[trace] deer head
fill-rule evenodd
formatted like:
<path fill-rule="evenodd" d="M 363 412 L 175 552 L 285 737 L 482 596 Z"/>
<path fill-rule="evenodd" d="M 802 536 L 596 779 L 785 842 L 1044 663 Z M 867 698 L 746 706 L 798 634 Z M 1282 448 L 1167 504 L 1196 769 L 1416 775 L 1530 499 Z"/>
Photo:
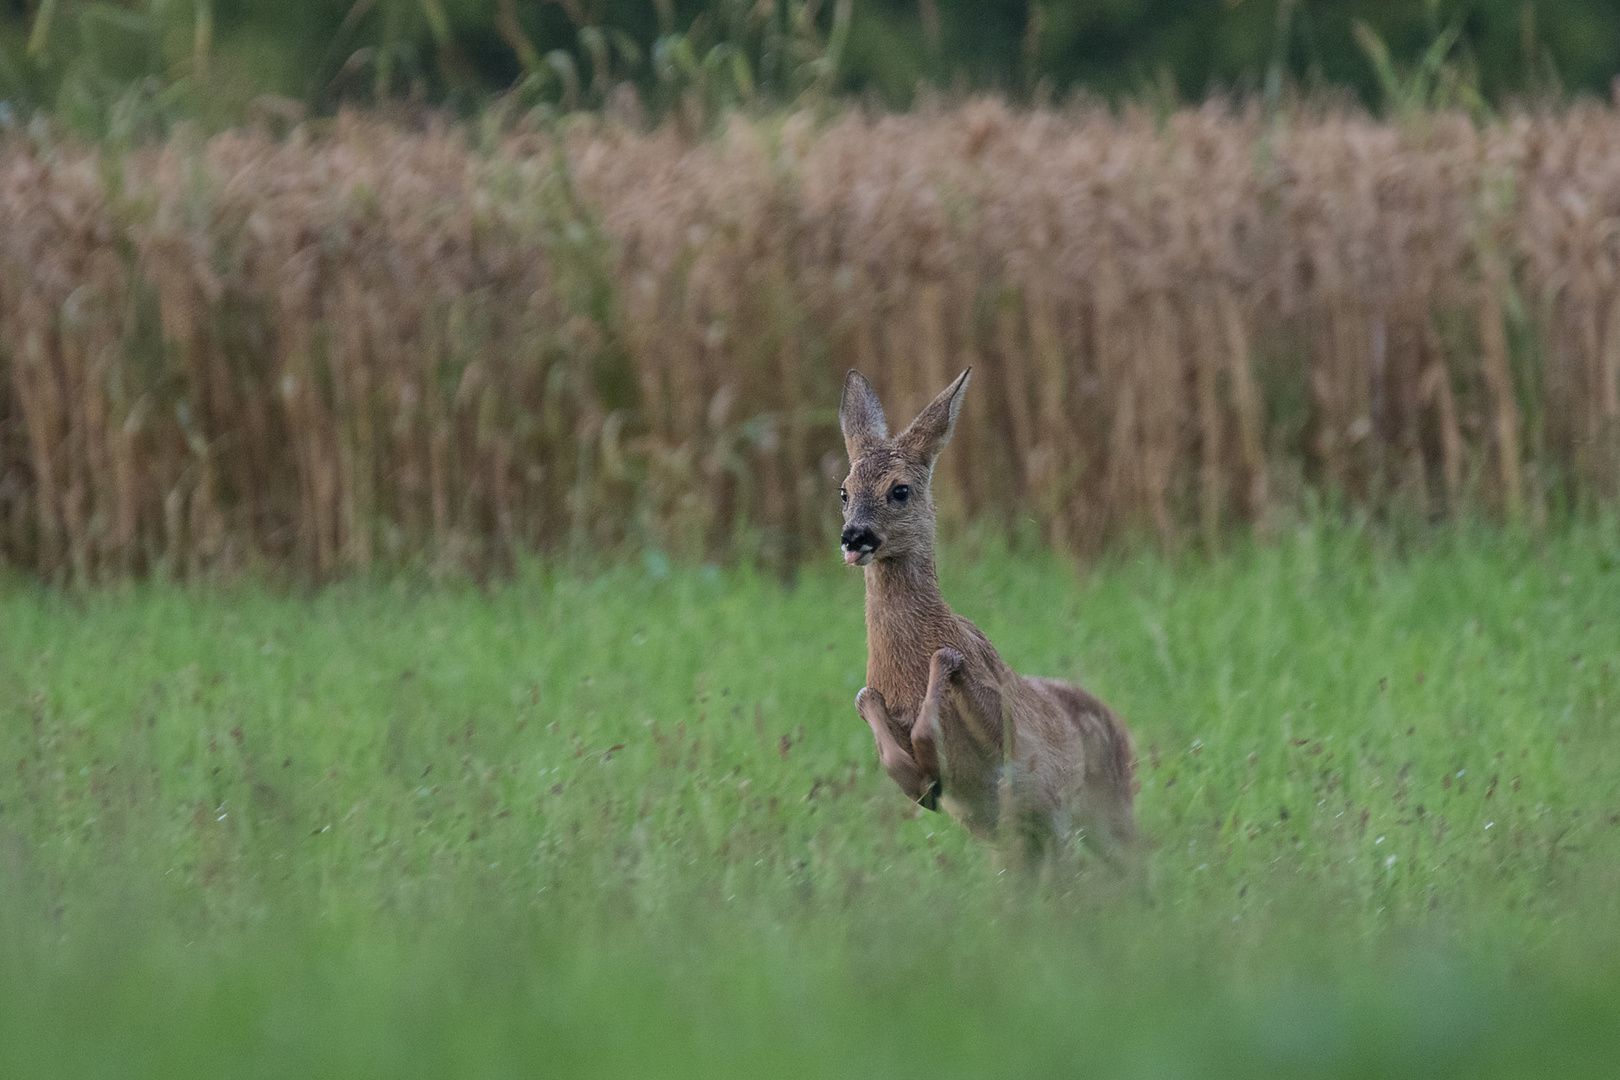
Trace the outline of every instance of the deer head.
<path fill-rule="evenodd" d="M 873 388 L 856 370 L 848 372 L 838 415 L 851 467 L 840 492 L 844 524 L 841 540 L 846 564 L 865 566 L 876 560 L 904 560 L 932 555 L 935 531 L 935 513 L 930 483 L 937 458 L 951 437 L 971 370 L 965 370 L 902 431 L 890 439 L 883 409 Z"/>

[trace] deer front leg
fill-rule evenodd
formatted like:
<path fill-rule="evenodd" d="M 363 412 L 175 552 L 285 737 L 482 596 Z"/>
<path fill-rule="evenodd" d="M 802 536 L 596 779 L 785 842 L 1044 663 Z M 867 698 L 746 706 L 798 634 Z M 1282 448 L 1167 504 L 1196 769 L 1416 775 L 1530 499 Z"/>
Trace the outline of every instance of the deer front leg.
<path fill-rule="evenodd" d="M 859 692 L 856 703 L 858 711 L 868 724 L 876 741 L 881 763 L 890 777 L 897 783 L 908 798 L 930 810 L 937 810 L 938 786 L 937 779 L 926 778 L 911 755 L 902 748 L 894 737 L 884 699 L 878 691 L 868 687 Z"/>
<path fill-rule="evenodd" d="M 911 730 L 913 756 L 922 775 L 932 781 L 933 789 L 938 792 L 942 775 L 940 756 L 943 740 L 939 712 L 944 693 L 964 667 L 965 661 L 961 653 L 951 648 L 941 648 L 934 653 L 931 660 L 929 682 Z"/>

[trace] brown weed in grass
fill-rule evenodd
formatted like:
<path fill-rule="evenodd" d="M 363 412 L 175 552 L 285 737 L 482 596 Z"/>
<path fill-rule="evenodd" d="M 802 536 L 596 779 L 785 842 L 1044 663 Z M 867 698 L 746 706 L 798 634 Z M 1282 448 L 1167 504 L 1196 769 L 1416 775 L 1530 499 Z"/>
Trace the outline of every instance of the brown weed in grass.
<path fill-rule="evenodd" d="M 780 568 L 832 546 L 836 392 L 844 369 L 859 366 L 902 413 L 966 365 L 979 387 L 946 460 L 945 522 L 1032 520 L 1053 543 L 1084 552 L 1125 531 L 1149 530 L 1171 543 L 1193 528 L 1212 546 L 1233 521 L 1258 523 L 1305 478 L 1369 506 L 1435 515 L 1478 504 L 1510 517 L 1560 499 L 1613 498 L 1620 470 L 1620 110 L 1591 106 L 1482 126 L 1446 113 L 1401 128 L 1343 112 L 1271 119 L 1214 105 L 1175 114 L 1027 111 L 980 102 L 907 116 L 739 119 L 708 141 L 586 122 L 555 135 L 515 134 L 477 150 L 454 128 L 407 131 L 357 114 L 283 142 L 245 131 L 123 154 L 14 141 L 0 148 L 0 558 L 45 574 L 93 580 L 161 569 L 189 575 L 271 562 L 323 577 L 380 561 L 445 569 L 501 567 L 516 551 L 587 551 L 646 541 L 685 557 L 757 559 Z"/>

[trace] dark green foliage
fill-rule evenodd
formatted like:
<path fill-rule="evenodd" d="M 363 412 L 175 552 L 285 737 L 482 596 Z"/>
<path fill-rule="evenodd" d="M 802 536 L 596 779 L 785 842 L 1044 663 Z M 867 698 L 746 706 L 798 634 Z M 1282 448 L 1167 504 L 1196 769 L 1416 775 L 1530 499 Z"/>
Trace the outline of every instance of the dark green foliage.
<path fill-rule="evenodd" d="M 1412 64 L 1448 30 L 1456 36 L 1443 56 L 1488 100 L 1579 92 L 1604 94 L 1620 69 L 1620 8 L 1601 0 L 950 0 L 307 0 L 19 0 L 0 9 L 0 92 L 12 109 L 52 106 L 79 129 L 126 136 L 188 115 L 213 126 L 241 119 L 258 93 L 282 95 L 323 111 L 343 102 L 406 98 L 470 108 L 510 88 L 566 108 L 605 104 L 613 87 L 628 82 L 659 112 L 695 92 L 706 103 L 793 102 L 809 91 L 865 93 L 891 105 L 906 105 L 921 87 L 991 89 L 1018 96 L 1083 88 L 1108 96 L 1197 99 L 1211 91 L 1345 86 L 1374 106 L 1384 100 L 1384 85 L 1357 36 L 1360 23 L 1385 43 L 1396 64 Z"/>
<path fill-rule="evenodd" d="M 1561 78 L 1568 89 L 1603 93 L 1620 69 L 1620 10 L 1602 0 L 1527 3 L 1522 0 L 1199 0 L 1104 0 L 1100 2 L 982 3 L 971 0 L 938 0 L 942 42 L 926 72 L 937 81 L 964 69 L 981 81 L 988 72 L 995 83 L 1017 91 L 1042 78 L 1060 90 L 1079 85 L 1110 95 L 1137 93 L 1167 74 L 1181 95 L 1195 100 L 1211 90 L 1252 86 L 1274 65 L 1307 85 L 1351 86 L 1371 105 L 1380 101 L 1379 83 L 1352 31 L 1358 20 L 1376 30 L 1399 60 L 1412 63 L 1449 26 L 1460 30 L 1454 56 L 1476 66 L 1482 90 L 1491 98 L 1543 90 L 1551 78 Z M 919 9 L 906 0 L 867 5 L 899 23 Z M 869 74 L 882 78 L 880 62 Z"/>

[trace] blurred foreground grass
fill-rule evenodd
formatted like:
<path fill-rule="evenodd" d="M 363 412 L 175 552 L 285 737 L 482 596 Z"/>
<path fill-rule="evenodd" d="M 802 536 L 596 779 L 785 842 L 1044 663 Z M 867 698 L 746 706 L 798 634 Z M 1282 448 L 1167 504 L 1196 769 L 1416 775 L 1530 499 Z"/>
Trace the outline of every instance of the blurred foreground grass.
<path fill-rule="evenodd" d="M 1079 678 L 1127 716 L 1139 742 L 1141 824 L 1156 841 L 1139 883 L 1085 861 L 1037 885 L 1010 880 L 947 819 L 911 808 L 881 773 L 852 701 L 865 663 L 859 578 L 828 569 L 789 592 L 752 575 L 651 566 L 590 577 L 532 573 L 485 591 L 360 582 L 305 595 L 145 586 L 85 595 L 0 585 L 0 1073 L 17 1076 L 1273 1076 L 1608 1076 L 1620 1044 L 1620 614 L 1620 551 L 1612 526 L 1535 544 L 1492 532 L 1441 539 L 1397 556 L 1357 532 L 1308 530 L 1210 565 L 1122 559 L 1080 576 L 1043 557 L 947 552 L 944 589 L 1020 670 Z"/>

